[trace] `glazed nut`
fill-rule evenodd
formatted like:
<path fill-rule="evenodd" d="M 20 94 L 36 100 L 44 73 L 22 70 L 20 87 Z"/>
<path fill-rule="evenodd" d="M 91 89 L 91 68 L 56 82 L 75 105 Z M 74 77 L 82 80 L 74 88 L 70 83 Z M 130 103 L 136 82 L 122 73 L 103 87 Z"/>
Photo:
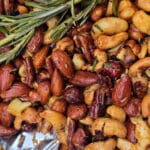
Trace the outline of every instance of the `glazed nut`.
<path fill-rule="evenodd" d="M 128 116 L 132 117 L 136 117 L 140 116 L 141 112 L 141 101 L 138 99 L 133 99 L 135 98 L 132 99 L 125 105 L 124 110 L 127 114 Z"/>
<path fill-rule="evenodd" d="M 131 81 L 129 76 L 127 75 L 126 75 L 122 77 L 121 78 L 115 85 L 112 91 L 112 99 L 115 105 L 116 104 L 118 106 L 122 107 L 125 106 L 130 99 L 131 95 Z"/>
<path fill-rule="evenodd" d="M 85 61 L 82 54 L 75 53 L 73 56 L 73 57 L 72 61 L 74 65 L 76 70 L 81 70 L 81 68 L 85 65 Z"/>
<path fill-rule="evenodd" d="M 137 3 L 139 8 L 143 9 L 145 11 L 150 12 L 150 1 L 148 0 L 138 0 Z"/>
<path fill-rule="evenodd" d="M 4 13 L 3 12 L 3 2 L 2 4 L 3 0 L 0 0 L 0 14 Z"/>
<path fill-rule="evenodd" d="M 68 106 L 67 115 L 67 116 L 71 118 L 71 119 L 78 120 L 79 120 L 85 117 L 87 112 L 87 108 L 85 104 L 71 104 Z"/>
<path fill-rule="evenodd" d="M 128 38 L 128 34 L 125 32 L 122 32 L 118 33 L 114 35 L 110 36 L 105 35 L 101 35 L 98 37 L 99 38 L 95 40 L 95 43 L 96 47 L 102 50 L 107 50 L 114 47 L 127 40 Z"/>
<path fill-rule="evenodd" d="M 130 2 L 130 0 L 124 0 L 120 1 L 118 9 L 118 14 L 120 18 L 127 20 L 131 19 L 135 12 L 136 12 L 136 7 L 132 4 L 134 3 Z"/>
<path fill-rule="evenodd" d="M 4 2 L 3 0 L 3 5 L 5 13 L 8 14 L 12 13 L 13 11 L 14 5 L 14 1 L 12 0 L 5 0 Z"/>
<path fill-rule="evenodd" d="M 43 40 L 43 27 L 38 27 L 36 30 L 34 35 L 31 39 L 27 45 L 27 49 L 30 53 L 34 53 L 38 52 L 39 49 L 42 44 Z"/>
<path fill-rule="evenodd" d="M 85 118 L 79 120 L 81 124 L 82 124 L 86 125 L 91 126 L 94 120 L 95 119 L 91 118 L 88 114 Z"/>
<path fill-rule="evenodd" d="M 28 10 L 25 6 L 21 5 L 17 5 L 17 9 L 21 15 L 22 14 L 28 13 Z"/>
<path fill-rule="evenodd" d="M 104 15 L 105 7 L 101 5 L 97 5 L 94 9 L 91 14 L 91 18 L 93 22 L 94 20 L 94 22 L 98 20 Z"/>
<path fill-rule="evenodd" d="M 145 95 L 142 101 L 141 105 L 142 113 L 143 117 L 150 117 L 150 99 L 149 101 L 150 97 L 150 94 L 146 94 L 148 95 Z"/>
<path fill-rule="evenodd" d="M 45 65 L 50 77 L 52 76 L 54 69 L 52 63 L 51 57 L 50 56 L 46 57 L 45 64 Z"/>
<path fill-rule="evenodd" d="M 0 137 L 2 138 L 6 137 L 10 137 L 16 134 L 17 132 L 17 130 L 13 128 L 7 127 L 0 125 Z"/>
<path fill-rule="evenodd" d="M 64 131 L 58 131 L 56 135 L 57 137 L 57 138 L 61 144 L 67 145 L 67 133 Z M 67 150 L 67 149 L 66 148 L 66 150 Z"/>
<path fill-rule="evenodd" d="M 72 78 L 73 76 L 73 64 L 70 57 L 69 56 L 65 51 L 55 50 L 57 51 L 53 51 L 51 56 L 52 60 L 56 67 L 64 76 L 68 78 Z"/>
<path fill-rule="evenodd" d="M 47 21 L 46 24 L 47 25 L 49 30 L 56 26 L 56 25 L 58 21 L 58 17 L 53 17 Z"/>
<path fill-rule="evenodd" d="M 55 48 L 59 50 L 63 50 L 62 51 L 66 50 L 70 52 L 72 52 L 74 49 L 74 44 L 72 39 L 68 37 L 65 37 L 63 38 L 56 43 L 56 47 Z"/>
<path fill-rule="evenodd" d="M 75 147 L 80 149 L 84 148 L 84 147 L 87 142 L 87 137 L 86 133 L 82 128 L 78 128 L 75 132 L 72 137 L 72 142 Z"/>
<path fill-rule="evenodd" d="M 52 103 L 51 110 L 56 111 L 58 112 L 63 113 L 66 111 L 67 104 L 66 104 L 65 100 L 61 99 L 59 100 L 57 100 Z"/>
<path fill-rule="evenodd" d="M 96 133 L 96 131 L 100 131 L 102 132 L 104 136 L 116 136 L 121 138 L 125 138 L 127 133 L 127 131 L 125 125 L 119 121 L 115 119 L 109 118 L 97 118 L 93 123 L 91 128 L 92 134 L 93 135 L 97 134 Z"/>
<path fill-rule="evenodd" d="M 6 127 L 10 127 L 12 125 L 13 121 L 13 117 L 11 113 L 7 110 L 8 108 L 8 104 L 4 103 L 0 103 L 0 121 L 1 125 L 5 126 Z"/>
<path fill-rule="evenodd" d="M 33 65 L 36 71 L 37 70 L 39 69 L 44 65 L 46 57 L 48 53 L 48 46 L 45 46 L 41 48 L 34 56 L 33 61 Z"/>
<path fill-rule="evenodd" d="M 40 113 L 40 117 L 45 119 L 45 120 L 51 124 L 52 124 L 53 128 L 57 131 L 61 130 L 62 128 L 63 130 L 66 125 L 66 121 L 67 121 L 65 116 L 62 114 L 58 112 L 50 110 L 44 110 L 44 111 Z"/>
<path fill-rule="evenodd" d="M 133 16 L 132 21 L 135 26 L 143 33 L 146 33 L 144 34 L 150 35 L 150 26 L 149 21 L 150 23 L 150 15 L 149 15 L 145 12 L 142 10 L 138 10 L 140 11 L 136 11 L 136 12 Z"/>
<path fill-rule="evenodd" d="M 94 40 L 96 40 L 99 36 L 103 34 L 110 35 L 121 33 L 121 32 L 125 32 L 128 28 L 128 23 L 124 20 L 120 18 L 114 17 L 105 17 L 97 21 L 93 24 L 91 34 Z M 116 27 L 117 25 L 117 29 Z"/>
<path fill-rule="evenodd" d="M 140 41 L 144 36 L 144 34 L 137 29 L 133 24 L 131 24 L 129 29 L 128 32 L 130 37 L 135 40 Z"/>
<path fill-rule="evenodd" d="M 45 80 L 49 80 L 50 79 L 50 75 L 48 71 L 44 70 L 41 70 L 36 76 L 37 82 L 41 82 Z M 32 87 L 34 83 L 35 82 L 33 82 Z"/>
<path fill-rule="evenodd" d="M 108 140 L 104 141 L 100 141 L 91 143 L 85 146 L 85 150 L 97 150 L 101 147 L 105 150 L 114 150 L 116 146 L 116 141 L 114 139 L 110 138 Z"/>
<path fill-rule="evenodd" d="M 81 102 L 83 97 L 81 91 L 76 87 L 67 87 L 69 88 L 65 89 L 64 96 L 65 96 L 65 100 L 69 103 L 71 104 L 80 103 Z"/>
<path fill-rule="evenodd" d="M 108 114 L 113 118 L 118 120 L 122 122 L 124 122 L 126 118 L 126 116 L 125 112 L 122 108 L 115 105 L 111 105 L 113 106 L 109 106 L 106 111 L 107 113 Z"/>

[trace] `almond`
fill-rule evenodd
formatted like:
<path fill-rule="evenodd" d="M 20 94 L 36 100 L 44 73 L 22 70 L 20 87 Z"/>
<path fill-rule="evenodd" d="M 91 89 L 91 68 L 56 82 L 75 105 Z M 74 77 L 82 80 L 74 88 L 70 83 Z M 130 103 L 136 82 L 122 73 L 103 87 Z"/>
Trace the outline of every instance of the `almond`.
<path fill-rule="evenodd" d="M 51 92 L 50 88 L 51 90 L 50 83 L 49 81 L 43 81 L 39 83 L 37 90 L 38 93 L 41 97 L 41 104 L 46 104 L 46 103 L 48 100 L 51 94 Z"/>
<path fill-rule="evenodd" d="M 73 64 L 70 57 L 69 56 L 69 55 L 64 51 L 57 50 L 53 52 L 51 57 L 53 62 L 63 75 L 68 78 L 72 78 L 73 76 Z"/>
<path fill-rule="evenodd" d="M 74 84 L 75 85 L 83 87 L 90 86 L 92 84 L 96 83 L 98 80 L 98 78 L 96 74 L 86 71 L 77 71 L 74 76 L 70 81 L 70 83 Z"/>
<path fill-rule="evenodd" d="M 33 59 L 33 64 L 35 69 L 38 70 L 39 69 L 44 65 L 46 57 L 48 53 L 48 46 L 44 46 L 43 48 L 38 51 L 35 55 Z"/>
<path fill-rule="evenodd" d="M 51 82 L 51 88 L 53 95 L 58 96 L 60 96 L 62 94 L 63 86 L 63 81 L 62 77 L 60 73 L 57 69 L 55 69 L 52 75 Z"/>
<path fill-rule="evenodd" d="M 18 83 L 16 83 L 11 86 L 10 89 L 9 89 L 6 91 L 2 92 L 0 96 L 1 96 L 2 99 L 11 99 L 16 97 L 25 96 L 23 95 L 28 95 L 29 91 L 30 90 L 28 86 L 20 82 Z"/>
<path fill-rule="evenodd" d="M 12 72 L 14 68 L 12 67 L 14 66 L 9 65 L 5 65 L 1 67 L 0 70 L 0 91 L 4 91 L 8 89 L 9 89 L 13 82 L 15 77 L 13 73 Z"/>
<path fill-rule="evenodd" d="M 115 104 L 121 107 L 126 105 L 129 100 L 131 96 L 131 81 L 129 77 L 129 76 L 126 75 L 124 76 L 116 83 L 112 92 L 112 99 L 114 103 Z"/>

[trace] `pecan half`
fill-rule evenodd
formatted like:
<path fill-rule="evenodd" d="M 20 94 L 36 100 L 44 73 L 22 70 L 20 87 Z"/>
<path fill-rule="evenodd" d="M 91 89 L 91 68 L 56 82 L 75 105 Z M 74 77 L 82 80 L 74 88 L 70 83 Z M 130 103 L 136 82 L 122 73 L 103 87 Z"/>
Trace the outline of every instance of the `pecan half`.
<path fill-rule="evenodd" d="M 98 80 L 98 78 L 96 74 L 86 71 L 77 71 L 72 79 L 70 79 L 70 83 L 74 84 L 75 85 L 83 87 L 90 86 L 92 84 L 96 83 Z"/>
<path fill-rule="evenodd" d="M 24 61 L 25 69 L 26 76 L 25 77 L 25 81 L 28 86 L 29 86 L 33 83 L 34 79 L 34 72 L 33 63 L 31 57 L 26 57 Z"/>
<path fill-rule="evenodd" d="M 0 14 L 4 13 L 3 12 L 3 0 L 0 0 Z"/>
<path fill-rule="evenodd" d="M 27 50 L 32 53 L 36 53 L 39 49 L 42 44 L 44 35 L 43 34 L 43 27 L 38 27 L 36 30 L 35 34 L 34 35 L 30 41 L 27 45 Z"/>
<path fill-rule="evenodd" d="M 4 0 L 3 3 L 5 13 L 8 14 L 13 12 L 14 4 L 14 0 Z"/>
<path fill-rule="evenodd" d="M 92 53 L 93 49 L 94 51 L 94 44 L 92 39 L 90 35 L 86 32 L 81 32 L 83 33 L 79 33 L 76 35 L 74 35 L 73 40 L 74 40 L 77 47 L 77 48 L 81 48 L 83 53 L 85 56 L 85 57 L 89 63 L 92 63 L 93 62 Z"/>
<path fill-rule="evenodd" d="M 17 132 L 17 130 L 13 128 L 8 128 L 4 126 L 0 125 L 0 137 L 6 137 L 10 136 L 8 137 L 15 135 Z"/>

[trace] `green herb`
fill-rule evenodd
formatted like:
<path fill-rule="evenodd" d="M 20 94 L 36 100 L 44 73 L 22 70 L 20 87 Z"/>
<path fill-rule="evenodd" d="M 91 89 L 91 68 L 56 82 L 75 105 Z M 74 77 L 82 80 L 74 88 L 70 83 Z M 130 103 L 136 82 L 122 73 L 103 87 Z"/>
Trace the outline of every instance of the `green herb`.
<path fill-rule="evenodd" d="M 95 70 L 96 64 L 97 66 L 98 61 L 99 60 L 95 59 L 92 66 L 92 72 L 96 71 Z"/>
<path fill-rule="evenodd" d="M 117 16 L 118 14 L 117 7 L 118 9 L 118 0 L 112 0 L 112 11 L 114 16 Z"/>
<path fill-rule="evenodd" d="M 100 26 L 96 24 L 93 26 L 96 27 L 99 31 L 103 32 L 102 28 Z"/>

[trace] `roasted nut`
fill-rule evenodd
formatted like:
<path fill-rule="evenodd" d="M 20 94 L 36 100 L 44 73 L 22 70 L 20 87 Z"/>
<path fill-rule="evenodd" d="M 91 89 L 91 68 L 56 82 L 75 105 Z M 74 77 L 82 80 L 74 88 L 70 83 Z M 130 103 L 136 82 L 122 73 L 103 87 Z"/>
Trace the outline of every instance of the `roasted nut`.
<path fill-rule="evenodd" d="M 124 125 L 124 124 L 119 121 L 115 119 L 107 118 L 97 118 L 92 125 L 92 126 L 91 130 L 93 135 L 97 134 L 96 133 L 96 131 L 100 131 L 102 132 L 104 136 L 114 136 L 114 135 L 118 137 L 125 138 L 126 136 L 127 131 L 125 126 Z"/>
<path fill-rule="evenodd" d="M 37 81 L 37 82 L 41 82 L 45 80 L 49 80 L 50 78 L 50 76 L 49 72 L 45 70 L 41 70 L 37 75 L 36 77 Z M 33 84 L 34 86 L 34 81 Z"/>
<path fill-rule="evenodd" d="M 59 70 L 64 76 L 68 78 L 72 78 L 73 74 L 73 65 L 71 60 L 68 54 L 64 51 L 56 50 L 57 51 L 53 51 L 51 57 L 53 62 Z"/>
<path fill-rule="evenodd" d="M 75 53 L 73 56 L 73 57 L 72 61 L 74 65 L 76 70 L 81 70 L 81 69 L 85 64 L 85 62 L 82 54 Z"/>
<path fill-rule="evenodd" d="M 87 125 L 91 126 L 94 120 L 93 121 L 93 117 L 92 119 L 88 114 L 86 117 L 80 120 L 79 120 L 81 124 Z"/>
<path fill-rule="evenodd" d="M 122 77 L 121 78 L 115 85 L 112 91 L 112 99 L 114 103 L 115 104 L 121 107 L 126 105 L 129 100 L 130 100 L 131 94 L 131 84 L 130 77 L 126 75 Z"/>
<path fill-rule="evenodd" d="M 85 132 L 82 128 L 78 128 L 75 132 L 72 137 L 72 142 L 75 147 L 80 149 L 84 149 L 84 147 L 87 141 L 87 137 L 88 137 Z"/>
<path fill-rule="evenodd" d="M 102 51 L 98 49 L 94 50 L 94 55 L 97 59 L 98 61 L 95 67 L 95 71 L 97 71 L 102 68 L 103 65 L 107 60 L 108 59 L 107 54 L 105 51 Z"/>
<path fill-rule="evenodd" d="M 85 89 L 83 95 L 84 93 L 84 101 L 87 105 L 91 105 L 94 98 L 94 94 L 97 89 L 100 88 L 100 84 L 94 84 L 90 86 Z"/>
<path fill-rule="evenodd" d="M 14 4 L 14 0 L 7 0 L 3 1 L 4 10 L 6 14 L 9 14 L 13 12 Z"/>
<path fill-rule="evenodd" d="M 137 140 L 135 136 L 135 126 L 131 121 L 127 121 L 125 125 L 126 125 L 127 131 L 127 138 L 130 142 L 135 143 L 137 143 Z"/>
<path fill-rule="evenodd" d="M 52 103 L 51 110 L 56 111 L 58 112 L 63 113 L 66 111 L 67 104 L 66 104 L 65 100 L 61 99 L 59 100 L 57 100 Z"/>
<path fill-rule="evenodd" d="M 108 3 L 106 11 L 106 16 L 111 16 L 113 13 L 113 8 L 112 10 L 113 2 L 114 1 L 109 0 Z"/>
<path fill-rule="evenodd" d="M 0 95 L 2 99 L 7 99 L 5 100 L 9 99 L 22 96 L 24 95 L 28 95 L 29 91 L 29 88 L 24 84 L 20 82 L 16 83 L 15 83 L 10 87 L 11 88 L 7 90 L 3 92 L 2 91 Z"/>
<path fill-rule="evenodd" d="M 92 53 L 91 53 L 94 49 L 95 45 L 94 47 L 94 43 L 91 37 L 88 32 L 83 32 L 81 33 L 82 32 L 78 33 L 79 34 L 73 36 L 73 39 L 75 43 L 77 48 L 81 48 L 84 55 L 86 59 L 89 63 L 92 63 L 93 62 Z"/>
<path fill-rule="evenodd" d="M 14 135 L 18 132 L 17 131 L 16 129 L 7 127 L 0 125 L 0 137 L 9 137 Z"/>
<path fill-rule="evenodd" d="M 118 9 L 118 14 L 120 18 L 127 20 L 131 19 L 135 12 L 136 12 L 136 8 L 135 7 L 130 0 L 124 0 L 120 1 Z"/>
<path fill-rule="evenodd" d="M 25 71 L 25 83 L 29 86 L 31 86 L 32 82 L 33 84 L 34 78 L 34 72 L 33 63 L 31 57 L 26 57 L 24 61 Z"/>
<path fill-rule="evenodd" d="M 138 7 L 139 7 L 145 11 L 150 12 L 150 1 L 148 0 L 139 0 L 137 1 Z"/>
<path fill-rule="evenodd" d="M 135 42 L 137 41 L 132 40 L 128 40 L 130 41 L 127 41 L 126 45 L 130 47 L 133 53 L 137 56 L 138 56 L 139 52 L 140 54 L 141 49 L 140 45 Z"/>
<path fill-rule="evenodd" d="M 142 113 L 143 117 L 150 117 L 150 94 L 146 94 L 148 95 L 145 95 L 142 101 L 141 105 Z"/>
<path fill-rule="evenodd" d="M 135 26 L 143 33 L 148 34 L 146 35 L 150 35 L 150 23 L 149 25 L 150 20 L 150 16 L 143 11 L 141 10 L 137 11 L 136 12 L 133 16 L 132 21 Z"/>
<path fill-rule="evenodd" d="M 41 104 L 46 104 L 46 103 L 48 100 L 51 94 L 51 86 L 49 81 L 43 81 L 39 83 L 38 86 L 37 91 L 41 97 Z"/>
<path fill-rule="evenodd" d="M 29 98 L 31 103 L 40 102 L 41 102 L 41 98 L 42 99 L 39 93 L 35 90 L 31 90 L 29 93 Z"/>
<path fill-rule="evenodd" d="M 71 118 L 71 119 L 78 120 L 79 120 L 85 117 L 87 112 L 87 108 L 85 104 L 71 104 L 68 106 L 67 115 L 67 116 Z"/>
<path fill-rule="evenodd" d="M 122 108 L 115 105 L 112 105 L 108 107 L 106 113 L 107 111 L 107 115 L 108 114 L 113 118 L 118 120 L 122 122 L 124 122 L 126 118 L 126 115 L 123 109 Z"/>
<path fill-rule="evenodd" d="M 17 98 L 16 98 L 12 100 L 9 104 L 7 108 L 7 111 L 11 114 L 15 116 L 20 116 L 23 111 L 31 105 L 31 103 L 29 102 L 23 102 Z"/>
<path fill-rule="evenodd" d="M 53 17 L 49 19 L 46 23 L 46 25 L 47 25 L 49 30 L 56 26 L 56 25 L 58 21 L 58 17 Z"/>
<path fill-rule="evenodd" d="M 4 13 L 3 12 L 3 0 L 0 0 L 0 14 Z"/>
<path fill-rule="evenodd" d="M 135 40 L 140 41 L 144 36 L 144 35 L 141 31 L 140 33 L 140 29 L 139 31 L 133 24 L 131 24 L 129 29 L 128 32 L 130 37 Z"/>
<path fill-rule="evenodd" d="M 103 75 L 107 75 L 113 79 L 115 78 L 116 79 L 120 77 L 123 71 L 122 67 L 121 66 L 118 62 L 112 61 L 107 61 L 109 62 L 105 62 L 103 66 L 104 67 L 100 69 L 100 73 L 105 74 Z"/>
<path fill-rule="evenodd" d="M 101 19 L 94 23 L 93 27 L 92 28 L 91 34 L 94 40 L 95 38 L 95 40 L 102 34 L 111 35 L 126 31 L 128 28 L 128 23 L 124 20 L 120 18 L 114 17 L 105 17 Z M 116 27 L 117 25 L 117 29 Z"/>
<path fill-rule="evenodd" d="M 0 70 L 0 91 L 4 91 L 9 89 L 11 86 L 13 82 L 15 77 L 13 73 L 13 71 L 14 67 L 11 65 L 5 65 L 1 67 Z"/>
<path fill-rule="evenodd" d="M 28 107 L 21 115 L 16 117 L 14 121 L 14 126 L 16 130 L 21 129 L 21 126 L 23 121 L 27 122 L 31 124 L 35 124 L 39 122 L 40 118 L 39 117 L 39 112 L 35 109 L 31 107 Z"/>
<path fill-rule="evenodd" d="M 141 112 L 141 101 L 138 99 L 133 99 L 135 98 L 131 99 L 125 106 L 124 109 L 128 116 L 132 117 L 136 117 L 140 116 Z"/>
<path fill-rule="evenodd" d="M 93 22 L 94 20 L 94 22 L 98 20 L 103 16 L 105 11 L 105 7 L 102 5 L 97 5 L 94 9 L 91 14 L 91 18 Z"/>
<path fill-rule="evenodd" d="M 17 9 L 20 14 L 24 14 L 29 12 L 28 11 L 27 7 L 26 7 L 22 5 L 17 5 Z"/>
<path fill-rule="evenodd" d="M 123 42 L 128 39 L 128 34 L 125 32 L 121 32 L 119 33 L 118 33 L 114 35 L 110 36 L 105 35 L 101 35 L 98 37 L 99 38 L 95 40 L 95 43 L 96 47 L 97 47 L 102 50 L 107 50 L 114 47 L 118 45 L 122 42 Z"/>
<path fill-rule="evenodd" d="M 72 79 L 70 79 L 70 83 L 71 83 L 78 86 L 84 87 L 89 86 L 97 82 L 98 80 L 98 78 L 96 74 L 86 71 L 77 71 Z"/>
<path fill-rule="evenodd" d="M 68 146 L 67 145 L 67 133 L 64 131 L 58 131 L 56 137 L 57 135 L 57 138 L 61 144 Z M 67 150 L 67 149 L 66 148 L 66 150 Z"/>
<path fill-rule="evenodd" d="M 46 67 L 47 70 L 50 76 L 51 77 L 53 73 L 53 68 L 52 64 L 51 57 L 46 57 L 45 63 Z"/>
<path fill-rule="evenodd" d="M 68 37 L 65 37 L 63 38 L 56 43 L 56 45 L 55 49 L 61 50 L 65 51 L 64 50 L 70 51 L 68 52 L 72 52 L 74 49 L 74 44 L 72 39 Z"/>
<path fill-rule="evenodd" d="M 64 96 L 65 96 L 65 100 L 69 103 L 71 104 L 78 103 L 82 101 L 83 96 L 80 90 L 76 87 L 67 87 L 69 88 L 65 89 Z"/>
<path fill-rule="evenodd" d="M 5 126 L 6 127 L 10 127 L 12 125 L 13 121 L 13 117 L 9 112 L 7 109 L 8 108 L 8 104 L 4 103 L 0 103 L 0 121 L 1 125 Z"/>
<path fill-rule="evenodd" d="M 114 150 L 116 146 L 116 141 L 114 139 L 110 138 L 108 140 L 104 141 L 100 141 L 91 143 L 87 145 L 86 145 L 84 150 L 100 150 L 98 149 L 103 148 L 103 150 Z"/>
<path fill-rule="evenodd" d="M 67 121 L 65 116 L 58 112 L 49 110 L 44 110 L 44 111 L 40 113 L 40 117 L 45 118 L 43 119 L 47 119 L 45 120 L 52 124 L 53 128 L 57 131 L 61 130 L 62 128 L 63 130 L 66 125 L 66 121 Z"/>
<path fill-rule="evenodd" d="M 64 82 L 62 77 L 60 73 L 57 69 L 55 69 L 52 75 L 51 80 L 51 90 L 53 94 L 53 95 L 58 96 L 60 96 L 62 94 L 64 83 L 62 82 Z"/>
<path fill-rule="evenodd" d="M 43 27 L 38 27 L 36 30 L 35 34 L 34 35 L 30 41 L 27 45 L 27 50 L 32 53 L 36 53 L 39 49 L 42 44 L 43 38 Z"/>
<path fill-rule="evenodd" d="M 45 46 L 39 50 L 34 56 L 33 60 L 33 64 L 35 69 L 36 70 L 40 69 L 44 64 L 45 63 L 45 59 L 48 53 L 48 46 Z"/>

